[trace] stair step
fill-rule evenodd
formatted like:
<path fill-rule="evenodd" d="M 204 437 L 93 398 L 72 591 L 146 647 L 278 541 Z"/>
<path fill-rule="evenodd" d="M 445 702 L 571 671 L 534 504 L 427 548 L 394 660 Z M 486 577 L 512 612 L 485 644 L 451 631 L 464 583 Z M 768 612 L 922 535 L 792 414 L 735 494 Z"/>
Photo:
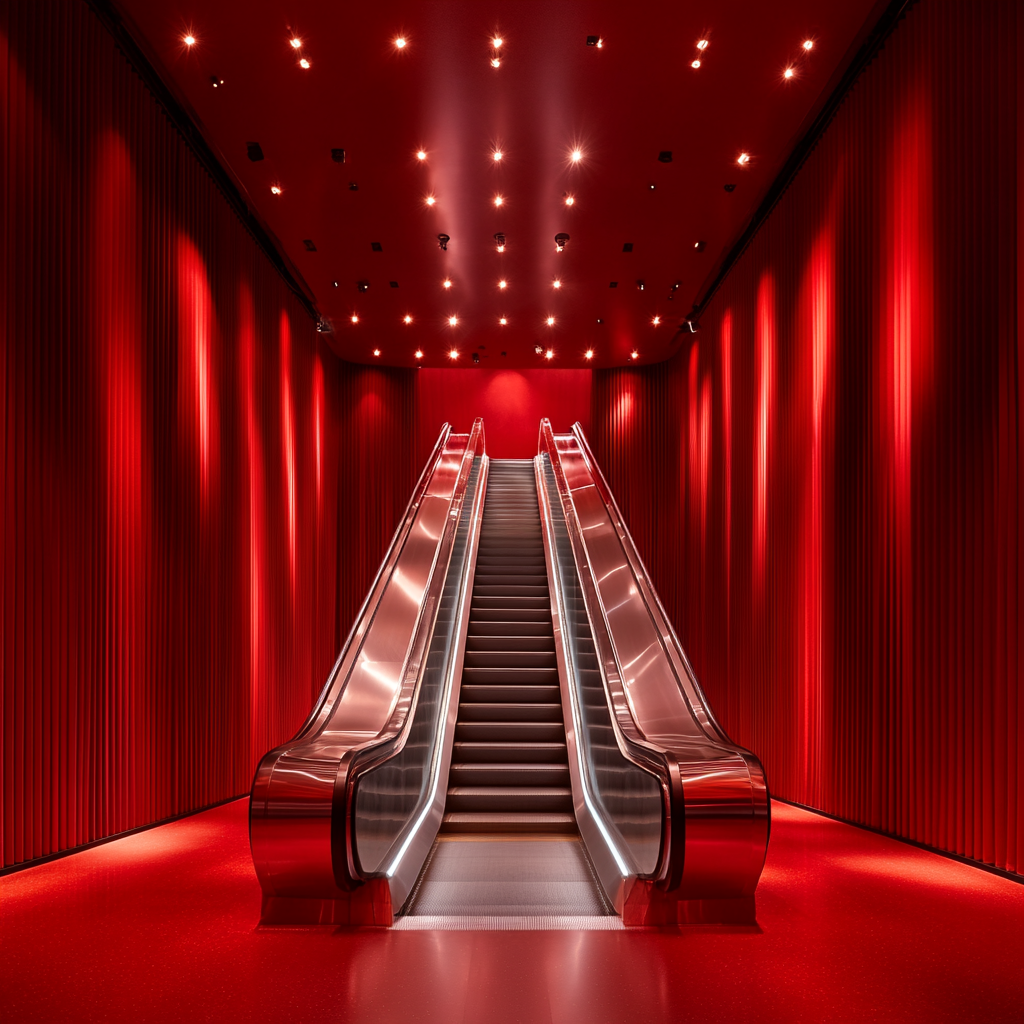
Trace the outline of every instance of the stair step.
<path fill-rule="evenodd" d="M 479 704 L 516 702 L 529 703 L 556 703 L 560 705 L 560 688 L 556 685 L 535 685 L 522 686 L 511 684 L 479 685 L 463 683 L 460 693 L 460 699 L 467 704 Z"/>
<path fill-rule="evenodd" d="M 471 632 L 467 637 L 467 652 L 549 652 L 554 654 L 555 649 L 553 635 L 475 635 Z"/>
<path fill-rule="evenodd" d="M 462 741 L 456 740 L 453 746 L 452 761 L 461 764 L 493 764 L 506 763 L 535 764 L 568 763 L 567 749 L 564 742 L 518 742 Z"/>
<path fill-rule="evenodd" d="M 571 834 L 577 831 L 574 814 L 568 813 L 512 813 L 453 812 L 444 814 L 441 831 L 451 833 L 534 833 Z"/>
<path fill-rule="evenodd" d="M 572 813 L 573 808 L 571 788 L 547 786 L 521 787 L 478 786 L 461 786 L 449 788 L 445 808 L 450 812 L 563 812 Z"/>
<path fill-rule="evenodd" d="M 469 668 L 557 668 L 555 650 L 543 651 L 518 651 L 507 649 L 496 651 L 466 650 L 465 655 L 465 666 Z"/>
<path fill-rule="evenodd" d="M 449 777 L 450 784 L 454 786 L 534 786 L 549 785 L 565 787 L 569 785 L 569 764 L 496 762 L 492 763 L 452 764 Z"/>
<path fill-rule="evenodd" d="M 561 721 L 553 722 L 510 721 L 490 722 L 464 721 L 457 720 L 454 738 L 458 741 L 473 742 L 564 742 L 564 726 Z"/>
<path fill-rule="evenodd" d="M 471 723 L 493 723 L 526 722 L 531 724 L 542 723 L 563 723 L 561 702 L 507 703 L 489 702 L 487 703 L 459 703 L 458 724 Z"/>
<path fill-rule="evenodd" d="M 533 667 L 509 668 L 465 666 L 463 670 L 463 682 L 472 685 L 489 685 L 500 684 L 527 685 L 531 684 L 544 685 L 558 685 L 558 668 Z"/>
<path fill-rule="evenodd" d="M 512 621 L 504 621 L 500 619 L 471 619 L 468 629 L 468 635 L 473 639 L 485 636 L 531 636 L 553 638 L 553 628 L 549 612 L 544 618 L 533 621 L 522 618 Z"/>

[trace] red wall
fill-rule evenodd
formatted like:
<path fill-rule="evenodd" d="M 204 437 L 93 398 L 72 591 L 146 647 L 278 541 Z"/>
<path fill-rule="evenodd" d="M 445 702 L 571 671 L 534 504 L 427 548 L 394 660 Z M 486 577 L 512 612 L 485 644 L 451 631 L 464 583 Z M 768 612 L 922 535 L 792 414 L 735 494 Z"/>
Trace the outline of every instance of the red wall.
<path fill-rule="evenodd" d="M 816 149 L 702 317 L 702 330 L 664 367 L 594 375 L 595 449 L 713 704 L 732 735 L 763 757 L 775 795 L 1014 872 L 1024 869 L 1024 705 L 1022 701 L 1021 386 L 1018 207 L 1022 169 L 1018 66 L 1023 20 L 1016 4 L 937 1 L 915 5 L 856 85 Z"/>
<path fill-rule="evenodd" d="M 577 420 L 590 426 L 591 370 L 552 370 L 426 369 L 416 371 L 416 389 L 418 404 L 418 452 L 420 461 L 425 460 L 437 438 L 441 425 L 449 421 L 455 430 L 468 431 L 477 416 L 484 417 L 488 455 L 498 458 L 530 458 L 537 454 L 537 439 L 541 417 L 549 417 L 557 430 L 569 429 Z"/>
<path fill-rule="evenodd" d="M 22 862 L 242 793 L 248 788 L 257 758 L 301 724 L 324 680 L 413 485 L 413 379 L 345 366 L 328 352 L 309 319 L 84 3 L 0 5 L 0 135 L 11 147 L 0 164 L 0 285 L 3 556 L 0 568 L 0 660 L 3 676 L 0 843 L 3 865 Z"/>

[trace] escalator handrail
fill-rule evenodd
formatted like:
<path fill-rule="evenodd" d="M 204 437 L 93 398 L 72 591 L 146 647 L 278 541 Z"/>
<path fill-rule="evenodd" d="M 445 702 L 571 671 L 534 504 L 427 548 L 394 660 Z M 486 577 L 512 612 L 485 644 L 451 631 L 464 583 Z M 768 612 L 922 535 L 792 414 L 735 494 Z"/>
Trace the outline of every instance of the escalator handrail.
<path fill-rule="evenodd" d="M 358 642 L 373 620 L 386 582 L 390 577 L 413 522 L 424 492 L 443 453 L 452 431 L 447 421 L 442 426 L 432 451 L 424 465 L 403 515 L 399 521 L 385 555 L 323 687 L 308 716 L 293 738 L 293 742 L 305 737 L 319 717 L 336 680 L 340 679 L 343 689 L 349 678 L 351 663 L 358 651 Z"/>
<path fill-rule="evenodd" d="M 593 454 L 580 423 L 576 421 L 572 430 L 597 489 L 607 509 L 631 568 L 632 573 L 642 591 L 647 610 L 655 625 L 683 693 L 698 724 L 706 730 L 711 729 L 716 740 L 731 745 L 731 741 L 717 720 L 674 628 L 666 613 L 612 492 Z M 687 693 L 687 683 L 693 691 Z"/>

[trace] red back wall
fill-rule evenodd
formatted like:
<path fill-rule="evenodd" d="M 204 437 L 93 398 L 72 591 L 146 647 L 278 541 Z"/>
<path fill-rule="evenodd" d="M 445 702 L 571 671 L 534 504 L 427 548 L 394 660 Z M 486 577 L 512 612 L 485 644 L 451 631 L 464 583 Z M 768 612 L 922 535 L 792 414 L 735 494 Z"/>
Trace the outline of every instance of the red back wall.
<path fill-rule="evenodd" d="M 305 313 L 84 3 L 0 5 L 0 135 L 10 147 L 0 162 L 0 332 L 0 398 L 3 548 L 0 570 L 0 662 L 3 678 L 0 841 L 3 865 L 19 863 L 240 794 L 248 788 L 257 758 L 301 724 L 324 680 L 408 496 L 414 479 L 412 373 L 384 374 L 345 366 L 326 349 Z"/>
<path fill-rule="evenodd" d="M 1019 873 L 1024 865 L 1024 703 L 1021 699 L 1021 464 L 1020 241 L 1015 211 L 1024 212 L 1020 68 L 1023 21 L 1017 4 L 934 0 L 914 6 L 857 83 L 815 150 L 703 315 L 701 331 L 665 366 L 594 375 L 595 449 L 713 705 L 734 737 L 764 758 L 773 793 L 923 843 Z"/>
<path fill-rule="evenodd" d="M 550 369 L 524 370 L 458 369 L 424 369 L 415 371 L 418 406 L 418 461 L 424 461 L 437 438 L 441 425 L 447 421 L 458 431 L 468 431 L 475 417 L 484 417 L 488 455 L 498 458 L 531 458 L 537 454 L 537 437 L 541 418 L 549 417 L 557 430 L 569 429 L 577 420 L 589 427 L 591 398 L 591 371 Z"/>

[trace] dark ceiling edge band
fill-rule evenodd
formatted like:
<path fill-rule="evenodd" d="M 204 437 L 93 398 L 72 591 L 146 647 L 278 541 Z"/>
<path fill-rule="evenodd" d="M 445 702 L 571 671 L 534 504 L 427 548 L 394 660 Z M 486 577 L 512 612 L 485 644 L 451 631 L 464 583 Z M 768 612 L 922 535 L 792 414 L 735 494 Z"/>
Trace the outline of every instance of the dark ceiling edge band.
<path fill-rule="evenodd" d="M 163 108 L 169 120 L 214 182 L 244 226 L 312 319 L 318 322 L 321 318 L 308 292 L 287 262 L 268 230 L 252 211 L 248 203 L 193 119 L 172 92 L 125 24 L 121 14 L 110 0 L 85 0 L 158 104 Z"/>
<path fill-rule="evenodd" d="M 901 836 L 885 830 L 830 813 L 809 805 L 779 797 L 772 794 L 771 799 L 818 815 L 840 823 L 852 826 L 895 841 L 989 873 L 1024 886 L 1024 875 L 924 843 Z"/>
<path fill-rule="evenodd" d="M 92 849 L 99 846 L 184 819 L 248 797 L 250 793 L 246 792 L 204 806 L 116 833 L 32 859 L 4 866 L 0 870 L 0 877 L 38 866 Z"/>
<path fill-rule="evenodd" d="M 816 117 L 795 147 L 740 236 L 728 253 L 715 277 L 702 296 L 695 304 L 689 318 L 698 321 L 717 291 L 767 219 L 815 148 L 836 115 L 856 81 L 874 59 L 907 11 L 918 0 L 892 0 L 877 21 Z M 686 332 L 681 328 L 676 337 Z"/>

